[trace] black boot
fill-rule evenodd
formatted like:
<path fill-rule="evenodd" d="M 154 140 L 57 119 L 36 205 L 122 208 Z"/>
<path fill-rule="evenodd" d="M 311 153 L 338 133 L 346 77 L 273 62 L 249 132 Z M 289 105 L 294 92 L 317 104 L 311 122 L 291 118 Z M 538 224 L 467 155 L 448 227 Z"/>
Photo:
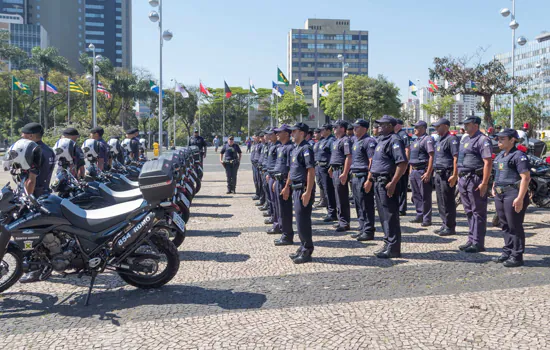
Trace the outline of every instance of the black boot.
<path fill-rule="evenodd" d="M 296 258 L 292 259 L 295 264 L 300 264 L 310 262 L 312 261 L 312 255 L 311 257 L 312 252 L 309 250 L 304 250 L 306 251 L 302 251 Z"/>

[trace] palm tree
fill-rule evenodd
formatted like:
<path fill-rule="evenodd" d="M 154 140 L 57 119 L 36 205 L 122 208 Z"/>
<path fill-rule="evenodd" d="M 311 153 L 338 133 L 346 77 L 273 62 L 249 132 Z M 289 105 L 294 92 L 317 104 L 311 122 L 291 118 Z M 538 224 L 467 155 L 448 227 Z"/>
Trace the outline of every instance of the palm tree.
<path fill-rule="evenodd" d="M 56 70 L 62 73 L 70 73 L 69 63 L 65 57 L 59 55 L 58 50 L 54 47 L 49 47 L 45 49 L 38 47 L 34 47 L 31 52 L 32 56 L 29 60 L 29 64 L 34 67 L 39 71 L 46 82 L 48 81 L 50 70 Z M 44 128 L 48 129 L 48 118 L 49 112 L 47 106 L 47 91 L 44 91 Z"/>

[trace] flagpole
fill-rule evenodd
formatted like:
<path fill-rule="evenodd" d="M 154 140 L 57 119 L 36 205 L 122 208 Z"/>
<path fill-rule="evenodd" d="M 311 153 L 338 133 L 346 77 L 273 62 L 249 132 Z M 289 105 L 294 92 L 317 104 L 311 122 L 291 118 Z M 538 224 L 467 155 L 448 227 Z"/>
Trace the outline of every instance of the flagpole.
<path fill-rule="evenodd" d="M 222 142 L 225 135 L 225 94 L 222 96 L 223 100 L 223 117 L 222 134 Z"/>
<path fill-rule="evenodd" d="M 174 104 L 173 123 L 173 137 L 174 147 L 176 147 L 176 110 L 177 96 L 176 94 L 177 82 L 174 78 L 175 85 L 174 90 Z"/>
<path fill-rule="evenodd" d="M 39 93 L 38 97 L 39 101 L 39 124 L 43 124 L 41 123 L 42 109 L 42 105 L 41 90 L 39 85 Z"/>
<path fill-rule="evenodd" d="M 279 96 L 277 94 L 276 96 L 276 122 L 278 122 L 278 100 Z M 271 125 L 272 127 L 274 126 L 272 125 Z"/>
<path fill-rule="evenodd" d="M 70 77 L 68 77 L 68 99 L 67 103 L 68 107 L 67 118 L 67 122 L 69 125 L 70 121 Z"/>
<path fill-rule="evenodd" d="M 318 104 L 317 111 L 317 117 L 318 121 L 317 123 L 317 127 L 320 128 L 320 96 L 320 90 L 319 81 L 317 84 L 318 86 L 318 90 L 317 88 L 318 93 L 317 104 Z"/>
<path fill-rule="evenodd" d="M 14 106 L 14 78 L 12 75 L 11 94 L 11 110 L 10 129 L 10 144 L 13 143 L 13 124 Z"/>
<path fill-rule="evenodd" d="M 252 90 L 252 85 L 249 77 L 249 88 L 248 101 L 247 99 L 248 104 L 247 109 L 248 109 L 247 114 L 248 112 L 248 138 L 250 138 L 250 99 L 251 93 L 250 95 L 250 90 Z"/>

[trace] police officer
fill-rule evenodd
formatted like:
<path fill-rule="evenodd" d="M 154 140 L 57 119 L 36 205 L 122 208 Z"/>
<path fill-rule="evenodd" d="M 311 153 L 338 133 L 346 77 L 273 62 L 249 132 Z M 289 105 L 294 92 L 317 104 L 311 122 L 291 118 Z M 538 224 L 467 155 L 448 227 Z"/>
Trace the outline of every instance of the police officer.
<path fill-rule="evenodd" d="M 410 183 L 412 194 L 413 203 L 416 209 L 416 218 L 411 222 L 420 223 L 424 227 L 431 226 L 432 222 L 432 182 L 431 178 L 433 169 L 434 153 L 434 141 L 432 137 L 426 133 L 427 125 L 425 121 L 420 120 L 414 126 L 414 131 L 416 138 L 410 148 Z"/>
<path fill-rule="evenodd" d="M 189 143 L 189 145 L 198 147 L 201 154 L 201 162 L 202 164 L 202 159 L 206 157 L 207 147 L 206 143 L 203 137 L 199 135 L 199 132 L 196 128 L 194 131 L 194 135 L 190 138 Z"/>
<path fill-rule="evenodd" d="M 278 155 L 278 149 L 281 143 L 277 138 L 276 128 L 272 128 L 270 131 L 269 136 L 271 142 L 268 151 L 266 158 L 267 158 L 266 165 L 266 172 L 265 179 L 266 179 L 268 199 L 270 207 L 270 211 L 273 227 L 266 232 L 269 234 L 277 234 L 281 233 L 281 228 L 279 224 L 279 216 L 277 198 L 277 194 L 275 193 L 274 186 L 276 180 L 274 176 L 275 167 Z"/>
<path fill-rule="evenodd" d="M 254 200 L 259 200 L 260 198 L 260 184 L 258 178 L 257 158 L 259 157 L 258 150 L 259 140 L 258 133 L 257 133 L 252 136 L 253 143 L 250 156 L 252 166 L 253 180 L 255 188 L 255 195 L 251 198 Z"/>
<path fill-rule="evenodd" d="M 467 216 L 469 228 L 468 241 L 459 247 L 459 249 L 469 253 L 475 253 L 485 251 L 485 243 L 487 212 L 487 203 L 488 185 L 491 174 L 492 164 L 492 144 L 488 137 L 481 133 L 479 129 L 481 118 L 472 116 L 464 120 L 464 125 L 466 134 L 461 138 L 459 151 L 458 162 L 459 180 L 458 185 L 464 210 Z"/>
<path fill-rule="evenodd" d="M 319 143 L 319 153 L 315 155 L 316 166 L 316 170 L 321 179 L 320 181 L 325 192 L 325 198 L 327 206 L 327 214 L 323 219 L 324 222 L 332 222 L 338 220 L 337 215 L 336 196 L 333 182 L 329 172 L 329 167 L 333 148 L 333 144 L 336 140 L 332 132 L 332 124 L 324 124 L 321 129 L 321 134 L 323 138 Z"/>
<path fill-rule="evenodd" d="M 333 144 L 330 165 L 329 174 L 332 179 L 336 197 L 338 224 L 335 224 L 336 232 L 343 232 L 350 230 L 350 206 L 349 199 L 348 176 L 351 166 L 351 143 L 349 138 L 346 134 L 348 126 L 348 121 L 340 120 L 335 123 L 335 132 L 337 139 Z"/>
<path fill-rule="evenodd" d="M 220 152 L 220 161 L 225 168 L 227 183 L 227 194 L 233 193 L 236 194 L 237 173 L 242 156 L 242 152 L 239 146 L 234 143 L 234 137 L 230 136 L 227 143 L 223 146 Z"/>
<path fill-rule="evenodd" d="M 269 180 L 266 179 L 268 166 L 268 158 L 269 150 L 272 144 L 271 141 L 274 133 L 273 128 L 267 128 L 265 131 L 265 141 L 263 149 L 263 153 L 261 158 L 262 170 L 262 180 L 265 199 L 265 204 L 259 209 L 264 212 L 263 216 L 268 217 L 271 224 L 273 224 L 272 213 L 272 206 L 270 200 Z"/>
<path fill-rule="evenodd" d="M 434 232 L 440 236 L 454 235 L 456 226 L 456 216 L 455 193 L 456 185 L 458 178 L 458 160 L 459 146 L 457 137 L 449 133 L 450 121 L 443 118 L 431 125 L 435 127 L 439 137 L 435 147 L 434 161 L 435 175 L 435 185 L 439 214 L 442 221 L 442 226 Z"/>
<path fill-rule="evenodd" d="M 297 123 L 291 128 L 293 137 L 296 145 L 291 154 L 291 163 L 289 176 L 282 192 L 282 197 L 289 198 L 292 191 L 292 197 L 297 228 L 301 244 L 296 253 L 289 255 L 295 264 L 300 264 L 310 262 L 314 247 L 312 237 L 312 223 L 311 218 L 312 210 L 315 194 L 315 176 L 313 152 L 310 145 L 305 140 L 305 136 L 310 129 L 305 123 Z"/>
<path fill-rule="evenodd" d="M 33 141 L 39 145 L 41 150 L 41 158 L 40 167 L 37 169 L 33 169 L 29 172 L 29 176 L 25 184 L 28 193 L 32 193 L 36 197 L 51 193 L 50 186 L 51 178 L 55 165 L 55 154 L 51 148 L 41 141 L 44 131 L 42 125 L 35 123 L 28 123 L 21 130 L 23 139 L 27 139 Z"/>
<path fill-rule="evenodd" d="M 73 162 L 74 168 L 73 175 L 79 179 L 84 178 L 85 172 L 85 160 L 84 155 L 80 146 L 79 147 L 77 141 L 80 135 L 76 128 L 69 127 L 63 131 L 62 138 L 67 138 L 75 142 L 75 158 Z"/>
<path fill-rule="evenodd" d="M 138 161 L 139 159 L 139 140 L 138 136 L 140 131 L 136 128 L 132 128 L 127 130 L 126 131 L 126 139 L 130 139 L 130 151 L 128 155 L 129 159 L 133 161 Z"/>
<path fill-rule="evenodd" d="M 385 114 L 382 118 L 375 121 L 379 124 L 380 136 L 373 156 L 367 183 L 364 189 L 368 194 L 374 186 L 374 193 L 380 219 L 384 233 L 384 246 L 374 254 L 379 258 L 392 258 L 399 257 L 401 253 L 401 231 L 399 215 L 399 193 L 398 191 L 400 179 L 407 169 L 408 163 L 403 139 L 394 133 L 394 128 L 397 123 L 396 119 Z"/>
<path fill-rule="evenodd" d="M 265 199 L 264 183 L 265 179 L 262 173 L 263 173 L 262 165 L 264 156 L 264 148 L 265 144 L 264 133 L 260 131 L 258 138 L 258 144 L 256 150 L 257 154 L 255 160 L 257 171 L 258 182 L 259 190 L 259 200 L 254 205 L 261 207 L 265 205 L 266 197 Z"/>
<path fill-rule="evenodd" d="M 498 145 L 501 151 L 494 161 L 495 180 L 492 188 L 495 201 L 495 205 L 503 233 L 505 243 L 501 256 L 492 259 L 497 263 L 503 262 L 504 267 L 517 267 L 523 265 L 523 256 L 525 245 L 525 235 L 523 224 L 526 210 L 529 203 L 528 191 L 530 180 L 530 165 L 527 156 L 515 147 L 520 137 L 515 129 L 506 128 L 496 135 L 498 139 Z"/>
<path fill-rule="evenodd" d="M 320 167 L 316 165 L 315 170 L 316 178 L 316 182 L 318 186 L 319 190 L 319 196 L 320 198 L 318 202 L 314 203 L 313 207 L 316 208 L 326 207 L 326 201 L 325 194 L 320 171 Z M 314 131 L 314 140 L 316 141 L 313 146 L 314 158 L 317 164 L 317 159 L 321 159 L 321 154 L 323 151 L 320 146 L 321 142 L 325 138 L 321 134 L 321 129 L 317 127 Z"/>
<path fill-rule="evenodd" d="M 347 128 L 346 135 L 349 139 L 350 143 L 350 148 L 352 148 L 355 141 L 354 127 L 353 127 L 352 123 L 349 123 Z M 350 206 L 353 207 L 354 205 L 354 201 L 353 190 L 351 180 L 348 182 L 349 188 L 349 192 L 353 193 L 349 197 Z"/>
<path fill-rule="evenodd" d="M 346 135 L 353 143 L 354 139 L 355 135 L 354 132 L 354 128 L 352 124 L 348 124 L 346 131 Z"/>
<path fill-rule="evenodd" d="M 281 233 L 281 237 L 273 242 L 277 246 L 288 245 L 292 245 L 294 233 L 292 223 L 292 198 L 283 196 L 283 190 L 287 182 L 291 163 L 291 155 L 294 145 L 290 139 L 291 133 L 290 126 L 283 124 L 280 127 L 275 129 L 280 146 L 277 149 L 277 157 L 273 172 L 270 176 L 273 180 L 273 192 L 278 222 L 278 229 Z"/>
<path fill-rule="evenodd" d="M 398 191 L 399 197 L 399 208 L 401 216 L 405 216 L 407 208 L 407 193 L 409 182 L 409 168 L 407 168 L 406 171 L 401 178 Z M 409 136 L 406 131 L 402 129 L 403 127 L 403 122 L 401 119 L 397 119 L 397 123 L 394 130 L 397 135 L 401 138 L 405 146 L 405 150 L 407 159 L 410 159 L 410 140 Z"/>
<path fill-rule="evenodd" d="M 369 171 L 370 164 L 377 144 L 376 140 L 367 134 L 369 127 L 369 122 L 363 119 L 359 119 L 351 125 L 355 128 L 355 141 L 352 148 L 351 182 L 354 201 L 359 224 L 359 230 L 357 234 L 353 234 L 351 238 L 355 238 L 359 241 L 368 241 L 374 239 L 375 227 L 375 218 L 374 195 L 373 191 L 366 192 L 365 188 Z"/>
<path fill-rule="evenodd" d="M 106 169 L 106 165 L 108 168 L 109 158 L 109 146 L 103 138 L 104 130 L 102 127 L 95 127 L 90 130 L 90 138 L 97 140 L 99 144 L 98 165 L 99 169 L 102 170 Z"/>
<path fill-rule="evenodd" d="M 306 136 L 306 143 L 307 141 L 309 145 L 313 147 L 315 143 L 314 136 L 314 132 L 313 130 L 309 130 Z"/>

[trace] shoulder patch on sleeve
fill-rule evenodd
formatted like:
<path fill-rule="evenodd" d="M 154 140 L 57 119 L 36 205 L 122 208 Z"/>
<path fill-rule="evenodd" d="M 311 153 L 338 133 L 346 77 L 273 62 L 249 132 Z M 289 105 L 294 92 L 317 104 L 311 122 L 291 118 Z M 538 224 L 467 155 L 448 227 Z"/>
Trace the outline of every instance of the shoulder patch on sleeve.
<path fill-rule="evenodd" d="M 527 157 L 525 156 L 521 156 L 520 159 L 520 161 L 527 161 Z"/>
<path fill-rule="evenodd" d="M 491 142 L 489 141 L 485 141 L 483 145 L 486 146 L 491 146 Z"/>
<path fill-rule="evenodd" d="M 399 143 L 394 143 L 393 148 L 396 149 L 400 148 L 400 147 Z"/>

